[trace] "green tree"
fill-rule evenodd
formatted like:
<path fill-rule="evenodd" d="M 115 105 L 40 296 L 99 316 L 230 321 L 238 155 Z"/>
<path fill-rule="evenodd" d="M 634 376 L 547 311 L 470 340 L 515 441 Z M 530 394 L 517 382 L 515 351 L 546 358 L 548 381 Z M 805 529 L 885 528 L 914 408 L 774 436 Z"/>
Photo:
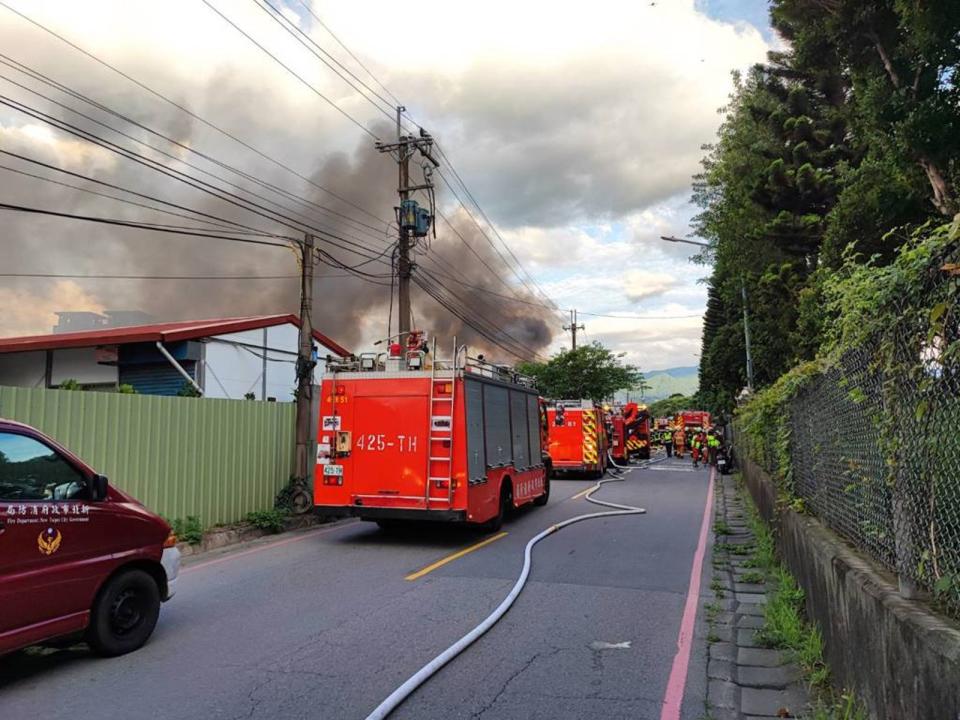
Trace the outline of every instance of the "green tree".
<path fill-rule="evenodd" d="M 556 399 L 591 399 L 598 402 L 613 395 L 618 390 L 632 388 L 643 382 L 643 375 L 636 367 L 622 362 L 623 353 L 616 354 L 598 342 L 582 345 L 574 350 L 564 350 L 545 363 L 531 362 L 518 364 L 517 371 L 536 378 L 541 394 Z"/>
<path fill-rule="evenodd" d="M 772 0 L 772 23 L 790 42 L 803 70 L 813 74 L 827 67 L 842 68 L 844 100 L 860 140 L 890 167 L 914 166 L 926 181 L 926 195 L 932 207 L 940 214 L 950 216 L 957 212 L 957 158 L 960 153 L 960 93 L 956 77 L 960 66 L 960 2 L 920 2 L 916 0 Z"/>
<path fill-rule="evenodd" d="M 698 408 L 699 402 L 697 396 L 687 396 L 678 393 L 652 403 L 648 407 L 651 416 L 655 418 L 672 416 L 683 410 L 694 409 Z"/>

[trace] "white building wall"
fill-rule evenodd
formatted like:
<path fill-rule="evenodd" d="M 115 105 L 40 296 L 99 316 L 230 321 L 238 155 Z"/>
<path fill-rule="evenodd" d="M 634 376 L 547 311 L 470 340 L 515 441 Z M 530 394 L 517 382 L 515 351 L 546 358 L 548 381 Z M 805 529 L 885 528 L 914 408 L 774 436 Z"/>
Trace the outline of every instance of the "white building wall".
<path fill-rule="evenodd" d="M 242 399 L 246 393 L 252 392 L 259 401 L 273 396 L 279 403 L 293 401 L 296 384 L 295 367 L 299 329 L 291 323 L 265 328 L 211 337 L 204 347 L 204 393 L 206 397 Z M 323 371 L 323 357 L 330 351 L 323 347 L 318 347 L 321 358 L 315 377 L 319 377 Z"/>
<path fill-rule="evenodd" d="M 0 385 L 16 387 L 45 387 L 46 353 L 40 350 L 39 352 L 28 352 L 4 354 L 0 354 Z"/>

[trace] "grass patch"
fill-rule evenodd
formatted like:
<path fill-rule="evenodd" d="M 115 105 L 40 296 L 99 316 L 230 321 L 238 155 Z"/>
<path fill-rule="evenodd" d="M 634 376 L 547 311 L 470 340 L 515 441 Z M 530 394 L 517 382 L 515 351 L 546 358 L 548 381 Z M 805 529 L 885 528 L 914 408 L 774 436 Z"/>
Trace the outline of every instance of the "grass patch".
<path fill-rule="evenodd" d="M 281 532 L 285 529 L 286 512 L 276 509 L 265 510 L 255 511 L 248 513 L 245 519 L 247 522 L 258 528 L 267 532 L 275 534 Z"/>
<path fill-rule="evenodd" d="M 715 595 L 719 598 L 724 597 L 725 592 L 725 588 L 720 577 L 714 576 L 711 582 L 710 588 L 714 591 Z"/>
<path fill-rule="evenodd" d="M 722 543 L 715 546 L 715 550 L 728 553 L 735 556 L 749 556 L 753 551 L 753 546 L 748 544 L 736 544 Z"/>
<path fill-rule="evenodd" d="M 714 527 L 713 527 L 715 535 L 729 535 L 733 533 L 728 523 L 724 520 L 719 520 L 714 523 Z"/>
<path fill-rule="evenodd" d="M 756 632 L 757 641 L 765 647 L 786 650 L 801 668 L 808 682 L 820 696 L 813 715 L 813 720 L 867 720 L 865 712 L 852 694 L 836 692 L 829 684 L 829 670 L 823 659 L 823 639 L 819 628 L 810 625 L 804 618 L 804 592 L 790 573 L 776 558 L 774 539 L 767 525 L 761 518 L 738 478 L 738 485 L 750 528 L 756 540 L 749 559 L 743 564 L 756 570 L 741 577 L 741 582 L 764 581 L 767 576 L 773 581 L 775 588 L 764 608 L 764 626 Z"/>
<path fill-rule="evenodd" d="M 180 518 L 170 519 L 166 520 L 179 541 L 185 541 L 193 545 L 201 543 L 203 536 L 203 527 L 200 518 L 196 516 L 189 516 L 185 519 Z"/>
<path fill-rule="evenodd" d="M 738 581 L 747 584 L 763 584 L 766 580 L 766 575 L 762 572 L 755 570 L 739 575 Z"/>
<path fill-rule="evenodd" d="M 819 702 L 813 711 L 812 720 L 868 720 L 868 715 L 852 693 L 842 693 L 829 704 L 823 701 Z"/>

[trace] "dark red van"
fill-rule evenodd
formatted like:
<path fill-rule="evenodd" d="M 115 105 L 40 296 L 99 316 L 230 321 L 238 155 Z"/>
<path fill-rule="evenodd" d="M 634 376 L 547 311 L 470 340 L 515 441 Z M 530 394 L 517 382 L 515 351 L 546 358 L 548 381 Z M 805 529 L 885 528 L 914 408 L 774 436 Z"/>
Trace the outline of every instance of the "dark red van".
<path fill-rule="evenodd" d="M 96 652 L 106 655 L 120 655 L 140 648 L 151 635 L 159 615 L 160 603 L 173 596 L 180 560 L 175 538 L 167 522 L 115 487 L 71 453 L 30 426 L 0 419 L 0 655 L 30 645 L 72 637 L 84 637 Z"/>

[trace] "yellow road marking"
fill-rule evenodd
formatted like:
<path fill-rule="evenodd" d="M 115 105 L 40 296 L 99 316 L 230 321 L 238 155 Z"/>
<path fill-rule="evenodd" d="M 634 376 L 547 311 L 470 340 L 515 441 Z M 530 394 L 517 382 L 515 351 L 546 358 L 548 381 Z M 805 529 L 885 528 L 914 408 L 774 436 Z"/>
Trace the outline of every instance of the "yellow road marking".
<path fill-rule="evenodd" d="M 571 497 L 570 499 L 577 499 L 582 497 L 589 493 L 593 488 L 593 486 L 590 487 Z"/>
<path fill-rule="evenodd" d="M 441 559 L 427 566 L 420 570 L 406 576 L 404 580 L 411 581 L 416 580 L 437 569 L 457 559 L 482 548 L 508 535 L 508 532 L 504 531 Z"/>

